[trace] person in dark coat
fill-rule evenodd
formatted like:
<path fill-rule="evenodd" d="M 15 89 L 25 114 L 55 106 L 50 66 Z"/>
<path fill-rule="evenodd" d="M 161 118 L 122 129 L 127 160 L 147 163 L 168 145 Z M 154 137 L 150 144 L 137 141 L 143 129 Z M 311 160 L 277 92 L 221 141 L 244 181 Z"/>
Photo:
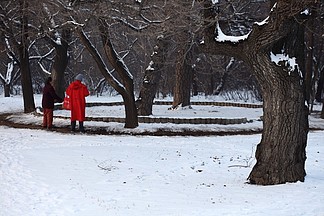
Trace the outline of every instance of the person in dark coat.
<path fill-rule="evenodd" d="M 72 132 L 74 132 L 76 127 L 76 121 L 79 121 L 79 131 L 83 133 L 85 132 L 84 126 L 85 114 L 85 110 L 86 102 L 85 97 L 89 96 L 89 92 L 86 86 L 82 83 L 83 79 L 84 79 L 82 74 L 78 74 L 75 78 L 75 81 L 70 84 L 66 90 L 66 94 L 68 95 L 70 99 L 71 111 L 71 128 Z"/>
<path fill-rule="evenodd" d="M 63 102 L 63 99 L 58 96 L 55 91 L 52 85 L 52 78 L 50 77 L 49 76 L 46 80 L 45 85 L 43 89 L 42 105 L 43 111 L 43 122 L 42 124 L 43 128 L 47 128 L 47 129 L 51 130 L 53 126 L 53 115 L 54 103 L 56 102 L 61 103 L 59 102 Z"/>

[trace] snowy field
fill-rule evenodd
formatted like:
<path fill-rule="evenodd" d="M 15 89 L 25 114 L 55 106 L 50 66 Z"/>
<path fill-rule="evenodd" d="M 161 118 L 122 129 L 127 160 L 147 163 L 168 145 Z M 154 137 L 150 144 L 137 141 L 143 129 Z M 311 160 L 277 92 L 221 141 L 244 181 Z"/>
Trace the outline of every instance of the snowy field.
<path fill-rule="evenodd" d="M 230 216 L 245 215 L 253 216 L 266 215 L 299 216 L 324 216 L 324 130 L 310 132 L 307 146 L 306 181 L 273 186 L 259 186 L 246 184 L 246 180 L 255 162 L 254 155 L 256 146 L 260 141 L 261 135 L 214 136 L 198 137 L 108 136 L 80 134 L 63 134 L 42 130 L 17 129 L 0 126 L 0 216 L 131 216 Z M 0 97 L 0 112 L 22 112 L 22 99 L 18 97 L 6 98 Z M 263 114 L 259 110 L 249 110 L 250 115 L 244 109 L 233 112 L 231 116 L 246 115 L 253 120 Z M 197 107 L 195 111 L 197 115 L 207 115 L 208 112 Z M 230 108 L 225 111 L 217 110 L 209 113 L 213 115 L 227 112 L 230 117 Z M 189 117 L 188 110 L 180 110 L 176 115 Z M 87 101 L 110 101 L 110 98 L 91 98 Z M 316 125 L 324 126 L 324 120 L 316 120 Z M 162 111 L 156 110 L 155 115 L 164 115 Z M 36 103 L 40 104 L 40 96 L 36 98 Z M 145 131 L 149 126 L 140 126 Z M 108 112 L 112 115 L 119 115 L 118 113 Z M 246 127 L 247 123 L 236 127 Z M 54 119 L 54 124 L 60 122 Z M 172 125 L 176 128 L 182 125 Z M 87 115 L 93 115 L 88 111 Z"/>

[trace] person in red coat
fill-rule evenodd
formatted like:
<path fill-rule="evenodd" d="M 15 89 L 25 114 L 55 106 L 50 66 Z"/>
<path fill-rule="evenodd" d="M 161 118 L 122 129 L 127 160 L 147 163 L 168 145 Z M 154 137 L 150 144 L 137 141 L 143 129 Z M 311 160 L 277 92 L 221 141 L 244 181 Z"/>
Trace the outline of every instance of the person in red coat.
<path fill-rule="evenodd" d="M 89 96 L 89 92 L 86 86 L 82 83 L 83 79 L 84 79 L 82 74 L 78 74 L 75 78 L 75 81 L 70 84 L 66 90 L 66 94 L 68 95 L 70 99 L 71 111 L 71 129 L 74 133 L 76 126 L 76 121 L 79 121 L 79 131 L 83 133 L 85 132 L 84 126 L 83 122 L 85 121 L 85 110 L 86 102 L 85 97 Z"/>
<path fill-rule="evenodd" d="M 42 103 L 43 113 L 43 122 L 42 124 L 43 128 L 48 128 L 46 129 L 51 130 L 53 126 L 53 115 L 54 103 L 57 102 L 63 102 L 63 99 L 58 96 L 55 91 L 52 85 L 52 78 L 50 77 L 49 76 L 46 80 L 45 85 L 43 89 Z"/>

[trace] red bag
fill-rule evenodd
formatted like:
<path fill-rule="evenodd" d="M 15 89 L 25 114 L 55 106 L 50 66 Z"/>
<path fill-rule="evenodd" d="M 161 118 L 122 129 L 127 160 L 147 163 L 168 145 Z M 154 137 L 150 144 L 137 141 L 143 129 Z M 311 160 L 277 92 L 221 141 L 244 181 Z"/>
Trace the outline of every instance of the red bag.
<path fill-rule="evenodd" d="M 69 96 L 66 95 L 65 97 L 62 105 L 63 109 L 70 110 L 71 109 L 70 100 Z"/>

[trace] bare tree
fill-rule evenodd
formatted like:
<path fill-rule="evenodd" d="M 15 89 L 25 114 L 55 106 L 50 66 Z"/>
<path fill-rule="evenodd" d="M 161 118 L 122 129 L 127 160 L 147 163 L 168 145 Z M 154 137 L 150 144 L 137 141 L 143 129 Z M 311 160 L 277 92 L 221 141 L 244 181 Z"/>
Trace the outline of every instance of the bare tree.
<path fill-rule="evenodd" d="M 13 85 L 17 83 L 20 78 L 20 70 L 18 66 L 17 68 L 17 61 L 13 56 L 9 54 L 11 49 L 8 41 L 5 37 L 1 37 L 2 41 L 1 42 L 2 46 L 2 50 L 7 50 L 6 52 L 2 52 L 1 55 L 1 71 L 4 71 L 4 73 L 0 73 L 0 81 L 1 81 L 4 88 L 4 96 L 6 97 L 10 97 L 11 92 Z"/>
<path fill-rule="evenodd" d="M 0 24 L 1 28 L 10 45 L 11 49 L 9 53 L 15 60 L 19 66 L 21 75 L 21 82 L 23 95 L 24 105 L 24 112 L 31 112 L 35 110 L 35 104 L 33 94 L 33 89 L 30 66 L 29 59 L 29 51 L 30 39 L 32 35 L 29 31 L 29 20 L 31 16 L 30 4 L 34 4 L 32 1 L 20 0 L 13 0 L 9 1 L 1 1 L 0 6 Z"/>

